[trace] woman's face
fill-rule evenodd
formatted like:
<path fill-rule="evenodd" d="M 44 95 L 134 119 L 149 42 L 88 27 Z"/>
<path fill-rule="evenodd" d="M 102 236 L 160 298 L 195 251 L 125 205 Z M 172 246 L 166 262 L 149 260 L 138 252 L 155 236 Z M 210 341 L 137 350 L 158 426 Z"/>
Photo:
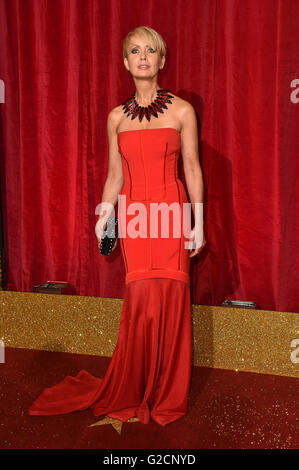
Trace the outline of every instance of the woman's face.
<path fill-rule="evenodd" d="M 144 40 L 137 36 L 132 36 L 127 50 L 128 58 L 124 58 L 124 63 L 126 67 L 134 76 L 139 77 L 150 77 L 158 73 L 159 68 L 163 68 L 165 60 L 164 55 L 161 59 L 159 52 L 151 46 L 147 44 L 148 41 Z M 139 67 L 143 65 L 148 67 Z"/>

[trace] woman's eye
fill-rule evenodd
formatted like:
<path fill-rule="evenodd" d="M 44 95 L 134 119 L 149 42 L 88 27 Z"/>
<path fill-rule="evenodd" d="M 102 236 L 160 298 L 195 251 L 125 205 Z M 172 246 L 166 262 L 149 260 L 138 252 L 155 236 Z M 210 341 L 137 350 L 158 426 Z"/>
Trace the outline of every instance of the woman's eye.
<path fill-rule="evenodd" d="M 130 52 L 135 53 L 137 51 L 138 53 L 138 49 L 135 48 Z M 152 48 L 150 48 L 147 50 L 154 52 L 156 51 Z"/>

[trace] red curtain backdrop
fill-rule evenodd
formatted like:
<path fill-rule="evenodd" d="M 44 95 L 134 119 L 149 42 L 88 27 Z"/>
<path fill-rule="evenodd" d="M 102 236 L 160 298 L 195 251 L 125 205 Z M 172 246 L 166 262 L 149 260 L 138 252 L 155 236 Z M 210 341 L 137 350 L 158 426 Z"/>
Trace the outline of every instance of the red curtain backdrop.
<path fill-rule="evenodd" d="M 299 311 L 299 218 L 299 186 L 296 182 L 299 172 L 299 27 L 299 1 L 293 0 L 0 0 L 0 78 L 5 84 L 5 102 L 0 104 L 1 120 L 1 195 L 3 213 L 7 290 L 32 291 L 32 286 L 48 280 L 65 280 L 75 286 L 77 295 L 123 297 L 125 272 L 119 245 L 109 258 L 99 255 L 94 229 L 96 220 L 95 207 L 100 201 L 108 169 L 107 113 L 122 102 L 134 91 L 134 82 L 124 67 L 122 57 L 122 39 L 137 25 L 148 25 L 160 32 L 168 45 L 167 64 L 159 78 L 159 84 L 192 103 L 197 113 L 200 136 L 200 157 L 205 183 L 205 230 L 207 246 L 191 267 L 193 304 L 219 305 L 225 298 L 257 301 L 262 309 Z"/>

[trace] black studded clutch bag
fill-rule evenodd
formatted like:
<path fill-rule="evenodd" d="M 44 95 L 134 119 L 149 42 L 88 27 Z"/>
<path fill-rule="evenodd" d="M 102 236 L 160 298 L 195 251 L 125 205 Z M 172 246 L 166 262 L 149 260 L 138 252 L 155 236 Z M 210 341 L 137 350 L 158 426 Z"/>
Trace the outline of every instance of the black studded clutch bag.
<path fill-rule="evenodd" d="M 118 235 L 118 219 L 113 217 L 111 217 L 107 219 L 107 229 L 105 235 L 102 236 L 100 246 L 100 253 L 104 255 L 108 255 L 111 253 L 112 249 L 116 242 Z"/>

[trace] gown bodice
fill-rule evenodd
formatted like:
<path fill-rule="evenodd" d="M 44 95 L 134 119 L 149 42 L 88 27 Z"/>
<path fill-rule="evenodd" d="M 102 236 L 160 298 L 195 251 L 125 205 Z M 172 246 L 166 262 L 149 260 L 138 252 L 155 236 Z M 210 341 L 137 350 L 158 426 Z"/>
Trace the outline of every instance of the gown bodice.
<path fill-rule="evenodd" d="M 189 258 L 185 243 L 187 239 L 184 234 L 184 228 L 189 216 L 184 211 L 183 205 L 189 201 L 182 182 L 178 177 L 178 161 L 181 145 L 181 135 L 175 128 L 154 128 L 119 132 L 118 137 L 119 150 L 121 155 L 124 181 L 119 200 L 119 231 L 121 247 L 126 269 L 126 283 L 140 279 L 158 277 L 167 277 L 189 283 Z M 136 212 L 142 222 L 144 230 L 141 235 L 131 231 L 132 236 L 128 236 L 127 228 L 132 228 L 132 224 L 139 225 L 136 221 Z M 166 215 L 153 217 L 151 204 L 161 207 L 161 215 L 167 206 Z M 154 225 L 156 233 L 153 237 L 151 229 Z M 137 202 L 143 206 L 136 207 Z"/>
<path fill-rule="evenodd" d="M 126 195 L 132 201 L 153 201 L 164 200 L 167 195 L 167 188 L 172 185 L 180 183 L 178 176 L 178 159 L 180 151 L 181 141 L 180 132 L 173 128 L 153 128 L 151 129 L 142 129 L 119 132 L 118 137 L 119 149 L 122 159 L 122 163 L 124 182 L 121 193 Z"/>

